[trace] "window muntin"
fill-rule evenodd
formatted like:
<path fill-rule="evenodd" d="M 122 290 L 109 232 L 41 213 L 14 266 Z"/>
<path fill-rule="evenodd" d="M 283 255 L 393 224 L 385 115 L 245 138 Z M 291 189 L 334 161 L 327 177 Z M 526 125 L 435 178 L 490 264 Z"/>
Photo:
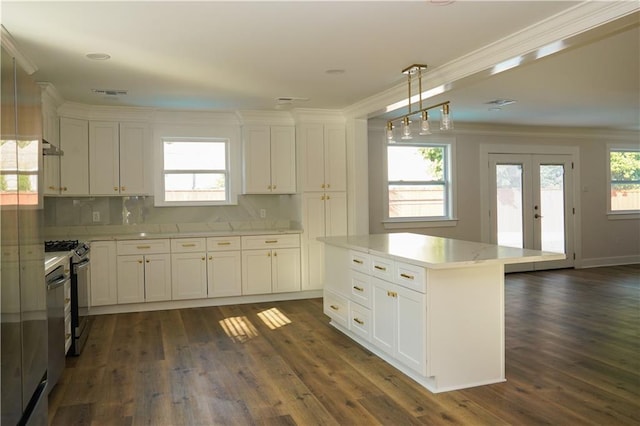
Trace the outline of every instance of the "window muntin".
<path fill-rule="evenodd" d="M 179 139 L 165 138 L 162 143 L 163 169 L 163 188 L 162 195 L 164 204 L 192 204 L 204 205 L 227 204 L 229 200 L 229 139 L 204 138 L 200 139 L 190 138 Z"/>
<path fill-rule="evenodd" d="M 609 191 L 608 203 L 610 212 L 615 213 L 636 213 L 640 212 L 640 149 L 636 148 L 616 148 L 614 147 L 609 149 L 608 167 Z"/>
<path fill-rule="evenodd" d="M 392 220 L 414 219 L 412 220 L 449 219 L 451 215 L 450 150 L 449 144 L 416 143 L 407 144 L 393 143 L 387 145 L 387 196 L 388 204 L 387 219 Z"/>

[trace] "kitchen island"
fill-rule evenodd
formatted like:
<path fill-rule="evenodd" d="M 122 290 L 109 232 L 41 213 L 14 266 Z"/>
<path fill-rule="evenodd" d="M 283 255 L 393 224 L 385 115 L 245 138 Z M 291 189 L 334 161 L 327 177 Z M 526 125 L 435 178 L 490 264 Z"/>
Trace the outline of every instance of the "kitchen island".
<path fill-rule="evenodd" d="M 505 381 L 504 282 L 504 265 L 564 259 L 565 254 L 522 249 L 407 233 L 320 238 L 325 244 L 324 312 L 330 317 L 333 326 L 434 393 Z"/>

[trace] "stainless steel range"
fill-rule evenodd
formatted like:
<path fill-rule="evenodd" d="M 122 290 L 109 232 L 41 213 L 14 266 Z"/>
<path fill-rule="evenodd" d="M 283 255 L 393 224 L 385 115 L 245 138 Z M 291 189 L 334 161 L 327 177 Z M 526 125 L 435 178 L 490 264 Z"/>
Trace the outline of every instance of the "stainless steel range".
<path fill-rule="evenodd" d="M 90 244 L 73 240 L 65 240 L 63 241 L 49 241 L 45 242 L 45 252 L 65 252 L 72 251 L 71 261 L 71 308 L 72 342 L 71 347 L 68 354 L 76 356 L 80 354 L 87 340 L 91 324 L 89 315 L 90 305 Z"/>

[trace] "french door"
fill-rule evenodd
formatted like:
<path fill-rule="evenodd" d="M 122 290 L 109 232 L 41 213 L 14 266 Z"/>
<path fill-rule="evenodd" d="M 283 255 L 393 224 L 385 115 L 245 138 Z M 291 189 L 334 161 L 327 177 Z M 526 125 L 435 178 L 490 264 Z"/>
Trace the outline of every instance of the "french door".
<path fill-rule="evenodd" d="M 574 263 L 573 236 L 573 227 L 574 213 L 571 187 L 573 189 L 571 156 L 558 154 L 551 155 L 529 154 L 489 154 L 489 162 L 491 242 L 498 245 L 563 253 L 567 256 L 566 260 L 512 265 L 508 265 L 508 272 L 573 267 Z"/>

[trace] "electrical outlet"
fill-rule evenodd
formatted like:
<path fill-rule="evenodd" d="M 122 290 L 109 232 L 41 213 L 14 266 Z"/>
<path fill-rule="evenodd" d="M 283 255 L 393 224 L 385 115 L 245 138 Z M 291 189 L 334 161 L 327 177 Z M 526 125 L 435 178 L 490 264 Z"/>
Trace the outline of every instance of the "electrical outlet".
<path fill-rule="evenodd" d="M 259 214 L 260 214 L 260 218 L 266 218 L 266 209 L 260 209 Z"/>
<path fill-rule="evenodd" d="M 92 218 L 93 222 L 100 222 L 100 212 L 98 211 L 93 211 L 92 214 Z"/>

